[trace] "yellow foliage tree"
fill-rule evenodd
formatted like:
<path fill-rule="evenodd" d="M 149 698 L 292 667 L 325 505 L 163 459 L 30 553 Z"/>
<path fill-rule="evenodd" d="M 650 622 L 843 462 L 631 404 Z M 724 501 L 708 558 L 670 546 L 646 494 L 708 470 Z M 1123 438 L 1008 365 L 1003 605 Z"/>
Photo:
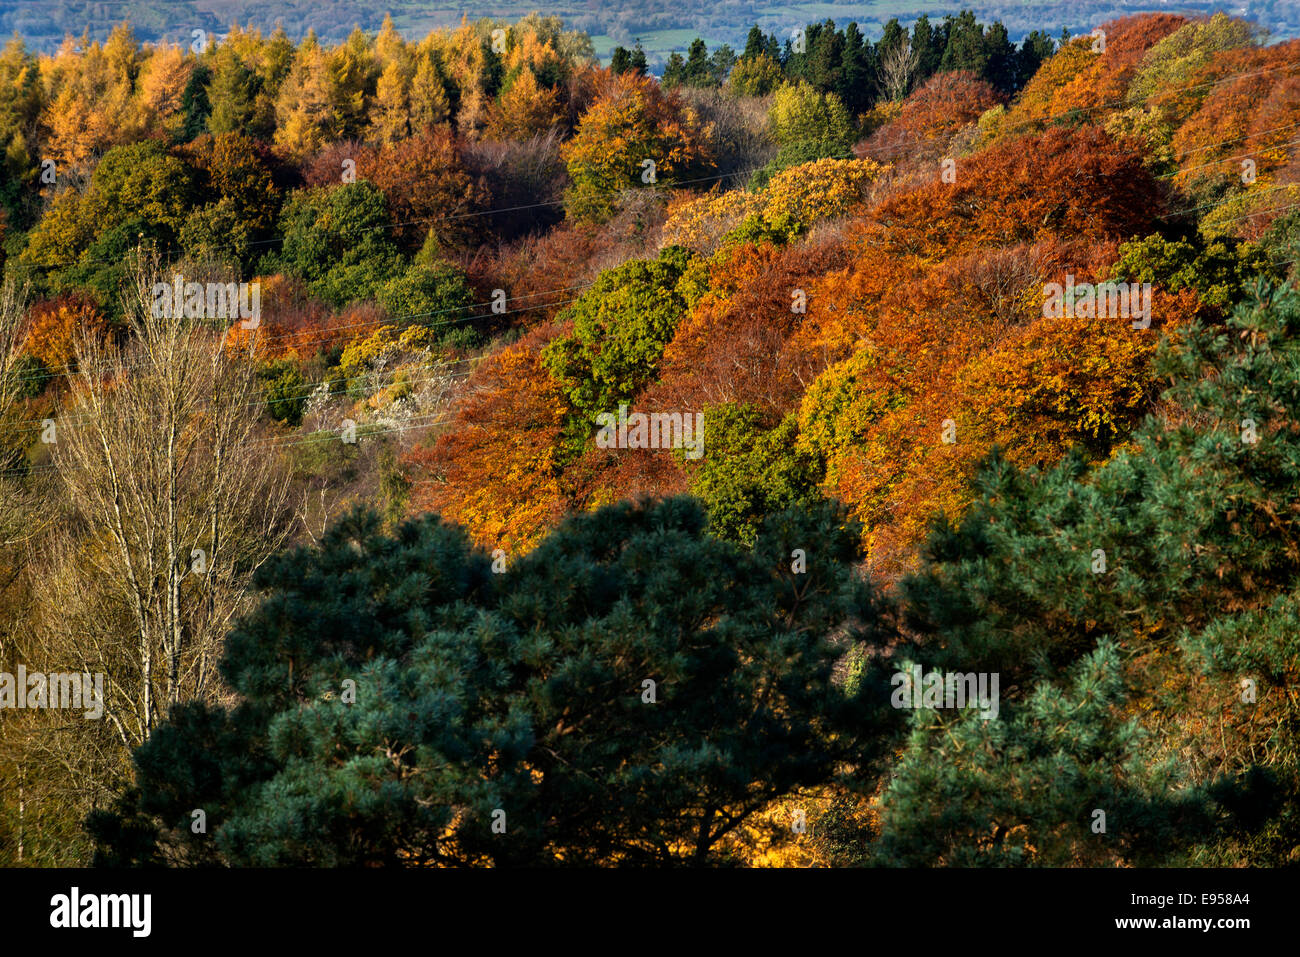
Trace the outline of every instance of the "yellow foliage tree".
<path fill-rule="evenodd" d="M 544 132 L 557 122 L 560 114 L 558 96 L 555 90 L 542 86 L 531 69 L 527 67 L 520 67 L 517 75 L 501 95 L 500 100 L 489 110 L 490 116 L 487 126 L 487 136 L 498 139 L 524 139 L 535 134 Z"/>
<path fill-rule="evenodd" d="M 296 52 L 291 70 L 281 89 L 276 103 L 277 127 L 274 138 L 275 147 L 282 155 L 300 162 L 320 151 L 323 146 L 339 138 L 343 131 L 343 118 L 337 111 L 332 89 L 330 59 L 313 34 L 309 33 Z"/>
<path fill-rule="evenodd" d="M 181 110 L 183 94 L 193 74 L 195 63 L 179 46 L 165 44 L 154 48 L 145 63 L 141 77 L 139 93 L 139 108 L 142 126 L 150 132 L 171 136 L 178 132 L 183 122 Z"/>

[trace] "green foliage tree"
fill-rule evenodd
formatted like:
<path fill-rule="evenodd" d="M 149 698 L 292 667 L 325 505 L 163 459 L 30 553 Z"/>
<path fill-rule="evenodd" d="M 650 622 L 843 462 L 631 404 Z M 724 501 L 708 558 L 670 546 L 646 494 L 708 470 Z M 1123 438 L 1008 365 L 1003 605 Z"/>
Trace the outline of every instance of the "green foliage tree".
<path fill-rule="evenodd" d="M 695 86 L 708 86 L 711 79 L 709 68 L 709 61 L 706 44 L 702 39 L 696 38 L 689 46 L 684 66 L 682 79 L 686 85 Z"/>
<path fill-rule="evenodd" d="M 274 420 L 283 422 L 292 427 L 301 425 L 310 386 L 295 363 L 284 361 L 270 363 L 259 371 L 268 414 Z"/>
<path fill-rule="evenodd" d="M 750 29 L 747 35 L 745 45 L 741 54 L 741 60 L 751 60 L 764 53 L 766 41 L 764 35 L 758 26 L 754 25 Z"/>
<path fill-rule="evenodd" d="M 987 45 L 983 27 L 970 10 L 964 10 L 957 16 L 945 17 L 944 29 L 947 37 L 947 43 L 938 67 L 943 71 L 969 71 L 983 76 L 988 65 L 990 52 Z"/>
<path fill-rule="evenodd" d="M 682 85 L 685 78 L 686 60 L 679 52 L 673 51 L 665 62 L 665 66 L 662 76 L 661 81 L 665 88 L 671 88 Z"/>
<path fill-rule="evenodd" d="M 728 76 L 727 91 L 736 96 L 766 96 L 781 84 L 783 76 L 779 63 L 761 53 L 753 57 L 741 59 Z"/>
<path fill-rule="evenodd" d="M 237 865 L 668 865 L 724 862 L 723 840 L 772 799 L 832 779 L 842 763 L 876 751 L 870 732 L 889 716 L 874 693 L 850 693 L 833 678 L 845 648 L 826 637 L 843 627 L 850 643 L 866 637 L 875 618 L 872 598 L 852 569 L 859 541 L 842 514 L 831 509 L 775 515 L 749 550 L 709 536 L 703 511 L 688 499 L 639 506 L 623 503 L 572 518 L 533 551 L 492 575 L 492 558 L 434 515 L 408 521 L 387 538 L 374 514 L 355 513 L 332 526 L 318 549 L 296 549 L 269 561 L 257 576 L 263 602 L 229 635 L 222 669 L 241 699 L 232 709 L 183 705 L 137 754 L 139 792 L 89 820 L 102 863 L 145 862 L 163 855 Z M 208 834 L 197 838 L 188 827 L 194 806 L 208 809 Z M 794 547 L 808 547 L 806 571 L 794 572 L 789 557 Z"/>
<path fill-rule="evenodd" d="M 175 141 L 182 143 L 190 142 L 206 130 L 211 116 L 211 106 L 208 96 L 208 89 L 211 79 L 211 72 L 207 64 L 199 63 L 193 69 L 182 93 L 180 107 L 182 120 L 174 135 Z"/>
<path fill-rule="evenodd" d="M 937 27 L 931 24 L 928 16 L 922 15 L 914 23 L 910 42 L 918 57 L 917 68 L 918 77 L 927 77 L 938 71 L 948 40 L 948 24 Z"/>
<path fill-rule="evenodd" d="M 571 334 L 555 338 L 543 351 L 543 362 L 549 373 L 561 386 L 573 410 L 567 429 L 569 449 L 579 452 L 596 426 L 595 417 L 602 412 L 616 412 L 619 404 L 630 402 L 641 389 L 655 378 L 664 347 L 672 337 L 678 322 L 704 291 L 702 266 L 680 247 L 668 247 L 656 260 L 634 260 L 602 273 L 593 286 L 561 316 L 574 322 Z"/>
<path fill-rule="evenodd" d="M 316 296 L 335 305 L 374 298 L 380 287 L 401 269 L 401 256 L 387 234 L 390 226 L 383 193 L 367 180 L 295 192 L 286 204 L 280 218 L 282 249 L 265 257 L 258 271 L 268 273 L 285 270 L 302 277 Z"/>
<path fill-rule="evenodd" d="M 791 84 L 787 83 L 777 90 L 769 115 L 773 138 L 782 146 L 818 142 L 838 145 L 843 153 L 852 142 L 853 129 L 848 113 L 835 93 L 820 93 L 811 85 L 802 81 Z"/>
<path fill-rule="evenodd" d="M 44 281 L 51 292 L 91 290 L 103 313 L 113 319 L 120 315 L 119 288 L 126 274 L 126 253 L 142 244 L 152 243 L 163 249 L 174 249 L 195 205 L 196 178 L 193 170 L 156 140 L 111 148 L 100 161 L 87 192 L 64 190 L 28 236 L 21 260 L 45 268 Z"/>
<path fill-rule="evenodd" d="M 208 259 L 222 264 L 236 273 L 243 273 L 243 264 L 251 260 L 254 252 L 254 238 L 230 199 L 224 198 L 216 202 L 208 204 L 195 211 L 181 229 L 178 239 L 180 248 L 194 260 Z"/>
<path fill-rule="evenodd" d="M 876 97 L 875 82 L 876 66 L 874 48 L 864 36 L 855 21 L 846 26 L 840 74 L 839 95 L 850 115 L 857 116 L 867 110 Z"/>
<path fill-rule="evenodd" d="M 1049 34 L 1042 31 L 1035 30 L 1024 37 L 1016 55 L 1015 72 L 1015 89 L 1022 89 L 1038 70 L 1039 66 L 1055 52 L 1056 44 Z"/>
<path fill-rule="evenodd" d="M 1173 847 L 1192 843 L 1196 831 L 1213 823 L 1205 794 L 1181 786 L 1176 761 L 1153 764 L 1142 746 L 1143 730 L 1138 719 L 1118 713 L 1126 698 L 1120 656 L 1113 645 L 1102 644 L 1082 661 L 1065 687 L 1042 683 L 1012 713 L 987 721 L 977 709 L 964 709 L 953 719 L 934 709 L 915 709 L 908 746 L 884 796 L 881 835 L 875 849 L 877 862 L 895 866 L 1053 866 L 1113 864 L 1117 860 L 1149 865 L 1167 862 Z"/>
<path fill-rule="evenodd" d="M 842 70 L 846 45 L 844 35 L 835 29 L 833 20 L 827 20 L 821 27 L 809 52 L 804 68 L 804 76 L 816 90 L 834 93 L 837 97 L 843 86 Z"/>
<path fill-rule="evenodd" d="M 630 60 L 630 66 L 633 72 L 641 76 L 647 75 L 648 65 L 645 52 L 639 40 L 635 44 L 631 53 Z"/>
<path fill-rule="evenodd" d="M 1010 41 L 1006 27 L 999 21 L 988 27 L 984 37 L 984 47 L 985 63 L 983 78 L 989 81 L 995 88 L 1004 93 L 1012 93 L 1017 87 L 1017 73 L 1018 65 L 1017 50 Z"/>
<path fill-rule="evenodd" d="M 1246 284 L 1255 277 L 1281 278 L 1259 245 L 1226 237 L 1203 242 L 1198 238 L 1169 240 L 1157 234 L 1121 244 L 1119 261 L 1112 267 L 1112 274 L 1121 281 L 1158 284 L 1172 293 L 1193 288 L 1207 305 L 1225 308 L 1242 298 Z"/>
<path fill-rule="evenodd" d="M 853 140 L 853 125 L 843 104 L 835 94 L 818 92 L 813 86 L 801 80 L 796 83 L 786 83 L 776 91 L 769 113 L 769 124 L 773 137 L 779 145 L 776 157 L 763 167 L 755 171 L 747 187 L 753 191 L 764 189 L 774 175 L 786 169 L 823 158 L 850 158 L 850 150 Z"/>
<path fill-rule="evenodd" d="M 729 403 L 707 407 L 704 420 L 705 450 L 690 478 L 690 491 L 701 500 L 708 512 L 711 531 L 722 538 L 752 545 L 765 518 L 790 507 L 810 507 L 822 499 L 818 487 L 821 474 L 813 457 L 796 446 L 797 422 L 793 413 L 772 428 L 765 428 L 760 411 L 752 405 Z"/>
<path fill-rule="evenodd" d="M 445 326 L 468 318 L 473 295 L 463 270 L 447 262 L 438 261 L 428 264 L 414 263 L 404 271 L 395 275 L 378 290 L 378 301 L 392 318 L 412 321 L 435 326 Z"/>
<path fill-rule="evenodd" d="M 209 106 L 206 127 L 213 135 L 253 129 L 258 120 L 255 99 L 262 85 L 255 72 L 244 63 L 235 44 L 227 43 L 218 46 L 205 66 L 210 78 L 203 95 Z"/>

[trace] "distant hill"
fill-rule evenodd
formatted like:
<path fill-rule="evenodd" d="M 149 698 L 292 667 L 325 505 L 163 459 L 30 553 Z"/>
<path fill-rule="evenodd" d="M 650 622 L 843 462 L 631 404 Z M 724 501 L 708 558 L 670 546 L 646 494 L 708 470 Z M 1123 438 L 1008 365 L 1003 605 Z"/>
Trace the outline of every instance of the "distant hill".
<path fill-rule="evenodd" d="M 713 45 L 724 42 L 737 45 L 752 24 L 779 35 L 813 20 L 856 21 L 867 36 L 879 36 L 884 23 L 895 15 L 906 24 L 922 14 L 942 17 L 968 5 L 982 22 L 1003 21 L 1014 41 L 1035 29 L 1068 30 L 1074 35 L 1121 15 L 1154 10 L 1196 14 L 1223 11 L 1258 22 L 1278 38 L 1300 36 L 1300 6 L 1290 0 L 1257 0 L 1248 6 L 1203 0 L 1173 4 L 1148 0 L 1006 0 L 957 5 L 921 0 L 798 3 L 679 0 L 625 0 L 595 4 L 571 0 L 541 6 L 533 0 L 502 0 L 464 4 L 438 0 L 390 0 L 383 4 L 367 0 L 0 0 L 0 33 L 19 33 L 33 50 L 52 51 L 68 33 L 76 37 L 88 31 L 92 39 L 105 39 L 114 24 L 129 19 L 141 41 L 188 40 L 193 29 L 221 33 L 234 21 L 270 30 L 279 22 L 294 40 L 313 29 L 324 41 L 340 42 L 354 26 L 376 32 L 387 11 L 406 37 L 418 37 L 434 27 L 453 25 L 463 16 L 514 19 L 534 11 L 562 16 L 568 25 L 591 34 L 597 52 L 606 59 L 615 45 L 632 45 L 639 37 L 654 67 L 675 50 L 682 51 L 698 35 Z"/>

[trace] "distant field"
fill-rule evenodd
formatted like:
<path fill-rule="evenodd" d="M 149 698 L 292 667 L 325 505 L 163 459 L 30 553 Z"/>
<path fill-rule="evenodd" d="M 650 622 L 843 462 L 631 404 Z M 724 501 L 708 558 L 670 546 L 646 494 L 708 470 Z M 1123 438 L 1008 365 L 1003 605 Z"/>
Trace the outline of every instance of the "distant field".
<path fill-rule="evenodd" d="M 647 53 L 649 59 L 665 58 L 672 51 L 684 51 L 695 38 L 702 37 L 711 49 L 725 42 L 735 42 L 733 37 L 725 36 L 715 36 L 692 29 L 677 29 L 674 30 L 653 31 L 637 35 Z M 607 60 L 616 46 L 621 44 L 626 45 L 627 40 L 620 40 L 604 34 L 598 34 L 591 37 L 596 53 L 603 60 Z"/>
<path fill-rule="evenodd" d="M 723 41 L 739 47 L 752 24 L 784 38 L 794 27 L 831 18 L 841 25 L 855 20 L 868 36 L 878 36 L 883 24 L 895 16 L 908 25 L 923 12 L 937 19 L 969 6 L 983 22 L 1003 21 L 1014 40 L 1033 30 L 1084 32 L 1112 17 L 1154 9 L 1198 13 L 1224 10 L 1243 16 L 1241 5 L 1203 0 L 1175 3 L 1152 0 L 984 0 L 967 4 L 917 0 L 792 3 L 685 0 L 563 0 L 552 5 L 523 0 L 452 3 L 409 0 L 183 0 L 0 0 L 0 34 L 19 33 L 32 49 L 53 50 L 66 34 L 104 39 L 115 24 L 129 19 L 141 40 L 186 39 L 195 27 L 223 33 L 234 20 L 270 30 L 280 21 L 295 40 L 312 28 L 326 42 L 338 42 L 356 25 L 373 33 L 389 11 L 405 36 L 418 37 L 435 28 L 455 25 L 464 16 L 513 20 L 534 11 L 561 16 L 570 27 L 590 33 L 598 55 L 606 59 L 616 45 L 630 46 L 639 37 L 652 63 L 662 62 L 673 50 L 683 51 L 697 35 L 707 40 L 711 49 Z M 1292 0 L 1259 0 L 1243 12 L 1280 36 L 1300 36 L 1300 4 Z"/>

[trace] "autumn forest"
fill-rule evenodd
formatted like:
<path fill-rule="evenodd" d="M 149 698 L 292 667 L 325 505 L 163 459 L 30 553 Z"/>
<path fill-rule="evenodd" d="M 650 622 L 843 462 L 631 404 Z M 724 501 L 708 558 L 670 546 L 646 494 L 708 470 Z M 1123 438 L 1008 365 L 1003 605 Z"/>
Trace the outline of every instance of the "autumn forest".
<path fill-rule="evenodd" d="M 863 867 L 1276 867 L 1300 862 L 1300 290 L 1300 45 L 1232 15 L 1133 14 L 1076 37 L 1045 25 L 1014 43 L 1003 25 L 956 11 L 867 31 L 830 20 L 750 33 L 742 48 L 696 41 L 655 72 L 639 45 L 618 46 L 603 66 L 588 35 L 545 13 L 402 36 L 391 21 L 336 42 L 237 25 L 182 45 L 140 42 L 130 23 L 38 53 L 15 34 L 0 57 L 0 866 Z"/>

